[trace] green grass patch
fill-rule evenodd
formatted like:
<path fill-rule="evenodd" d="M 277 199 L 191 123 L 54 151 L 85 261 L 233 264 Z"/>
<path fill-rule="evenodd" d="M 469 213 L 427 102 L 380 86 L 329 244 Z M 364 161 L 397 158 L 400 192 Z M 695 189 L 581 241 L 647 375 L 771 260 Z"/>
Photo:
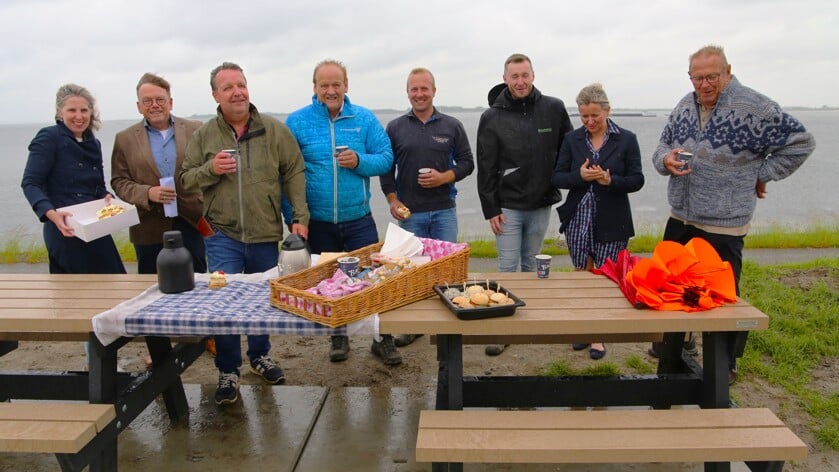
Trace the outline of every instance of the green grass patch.
<path fill-rule="evenodd" d="M 839 259 L 822 259 L 803 264 L 763 266 L 748 262 L 744 264 L 741 282 L 741 296 L 770 317 L 770 330 L 750 332 L 746 351 L 739 364 L 741 372 L 761 376 L 770 383 L 781 387 L 792 397 L 798 406 L 813 417 L 812 429 L 819 441 L 835 450 L 839 450 L 839 392 L 818 390 L 815 374 L 820 378 L 830 374 L 829 367 L 839 355 Z"/>
<path fill-rule="evenodd" d="M 48 254 L 41 234 L 30 234 L 18 228 L 3 235 L 0 245 L 0 263 L 6 264 L 25 263 L 37 264 L 48 263 Z M 113 235 L 114 242 L 121 257 L 124 262 L 136 262 L 136 256 L 133 245 L 130 243 L 127 231 Z"/>
<path fill-rule="evenodd" d="M 745 238 L 745 247 L 752 249 L 762 248 L 769 249 L 826 248 L 839 247 L 839 225 L 818 225 L 798 230 L 778 226 L 752 233 Z M 632 253 L 651 253 L 661 240 L 663 231 L 638 234 L 629 241 L 628 250 Z M 497 258 L 496 244 L 494 240 L 477 240 L 469 241 L 471 257 L 482 258 Z M 556 238 L 549 238 L 544 241 L 542 252 L 551 255 L 567 255 L 568 251 L 564 239 Z"/>
<path fill-rule="evenodd" d="M 562 359 L 559 359 L 550 363 L 543 371 L 543 375 L 553 377 L 576 376 L 580 375 L 595 376 L 613 376 L 621 374 L 620 368 L 615 364 L 611 362 L 597 362 L 581 369 L 572 368 L 567 361 Z"/>
<path fill-rule="evenodd" d="M 631 354 L 625 358 L 624 363 L 628 368 L 632 369 L 635 373 L 644 375 L 649 374 L 653 374 L 657 372 L 657 367 L 643 359 L 642 357 L 636 354 Z"/>

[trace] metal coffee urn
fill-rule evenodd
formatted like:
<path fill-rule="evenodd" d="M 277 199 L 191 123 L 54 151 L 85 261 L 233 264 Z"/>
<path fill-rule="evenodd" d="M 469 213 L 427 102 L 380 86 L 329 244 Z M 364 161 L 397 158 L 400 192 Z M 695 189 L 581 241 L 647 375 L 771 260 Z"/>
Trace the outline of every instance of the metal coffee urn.
<path fill-rule="evenodd" d="M 306 244 L 305 240 L 296 234 L 293 233 L 288 235 L 281 245 L 281 249 L 278 260 L 278 268 L 280 276 L 288 275 L 307 268 L 311 265 L 311 256 Z"/>

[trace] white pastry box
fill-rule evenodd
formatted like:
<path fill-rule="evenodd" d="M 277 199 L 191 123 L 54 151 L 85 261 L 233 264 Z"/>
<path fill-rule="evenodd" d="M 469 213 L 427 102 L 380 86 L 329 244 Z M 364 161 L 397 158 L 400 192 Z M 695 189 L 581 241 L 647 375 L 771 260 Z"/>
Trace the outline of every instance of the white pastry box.
<path fill-rule="evenodd" d="M 97 217 L 97 212 L 106 206 L 105 199 L 101 199 L 56 209 L 60 211 L 66 211 L 73 215 L 66 218 L 67 224 L 73 228 L 75 236 L 84 241 L 88 242 L 140 223 L 136 207 L 117 198 L 112 198 L 111 203 L 124 209 L 123 213 L 101 219 Z"/>

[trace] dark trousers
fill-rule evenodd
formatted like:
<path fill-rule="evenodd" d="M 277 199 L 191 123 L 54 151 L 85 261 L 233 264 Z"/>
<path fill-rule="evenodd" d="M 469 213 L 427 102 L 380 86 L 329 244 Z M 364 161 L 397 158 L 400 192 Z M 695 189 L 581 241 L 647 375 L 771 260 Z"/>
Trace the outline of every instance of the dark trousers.
<path fill-rule="evenodd" d="M 692 225 L 688 225 L 677 219 L 669 218 L 664 231 L 663 239 L 685 244 L 692 238 L 697 237 L 704 239 L 715 249 L 722 260 L 731 263 L 735 280 L 736 293 L 739 297 L 739 283 L 742 267 L 742 252 L 744 245 L 744 236 L 733 236 L 706 232 Z M 731 332 L 728 337 L 729 365 L 730 370 L 736 368 L 736 358 L 743 353 L 738 351 L 737 339 L 739 332 Z"/>
<path fill-rule="evenodd" d="M 185 249 L 186 248 L 192 256 L 194 273 L 206 273 L 207 269 L 206 252 L 203 238 L 197 229 L 187 221 L 179 217 L 173 218 L 173 225 L 172 230 L 177 230 L 181 232 Z M 139 274 L 157 274 L 156 262 L 158 255 L 163 248 L 163 244 L 134 245 L 137 261 Z"/>

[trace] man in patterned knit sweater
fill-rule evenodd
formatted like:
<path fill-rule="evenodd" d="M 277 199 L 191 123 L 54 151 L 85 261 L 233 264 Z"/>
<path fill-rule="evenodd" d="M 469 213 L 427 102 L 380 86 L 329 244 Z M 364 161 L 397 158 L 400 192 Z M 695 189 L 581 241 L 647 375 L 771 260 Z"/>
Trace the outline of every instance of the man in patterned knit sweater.
<path fill-rule="evenodd" d="M 705 239 L 716 249 L 722 259 L 731 263 L 738 292 L 744 242 L 756 205 L 756 199 L 765 197 L 767 183 L 789 177 L 815 149 L 814 138 L 798 120 L 786 113 L 771 99 L 743 85 L 733 76 L 722 47 L 711 45 L 702 48 L 690 56 L 688 74 L 695 90 L 680 101 L 670 115 L 652 159 L 655 168 L 661 175 L 669 175 L 668 200 L 672 210 L 662 239 L 685 243 L 695 236 Z M 739 334 L 731 333 L 728 349 L 729 361 L 729 385 L 736 380 L 736 357 L 740 356 L 745 343 L 745 332 Z M 676 154 L 681 151 L 691 152 L 693 157 L 688 166 Z"/>

